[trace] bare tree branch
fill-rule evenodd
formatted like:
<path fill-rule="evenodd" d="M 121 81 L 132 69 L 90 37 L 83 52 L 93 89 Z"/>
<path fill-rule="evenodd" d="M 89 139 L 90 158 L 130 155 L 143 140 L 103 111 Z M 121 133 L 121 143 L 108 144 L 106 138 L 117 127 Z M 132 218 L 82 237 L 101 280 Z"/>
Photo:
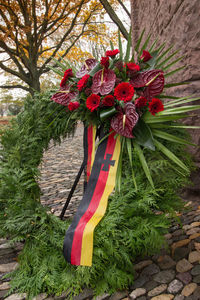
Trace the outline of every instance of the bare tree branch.
<path fill-rule="evenodd" d="M 121 21 L 117 15 L 114 11 L 111 6 L 107 0 L 99 0 L 110 17 L 113 21 L 118 27 L 120 31 L 123 35 L 126 40 L 128 40 L 128 33 L 126 29 Z"/>
<path fill-rule="evenodd" d="M 131 14 L 130 13 L 121 0 L 117 0 L 118 2 L 122 7 L 126 13 L 129 17 L 130 18 L 131 18 Z"/>
<path fill-rule="evenodd" d="M 29 92 L 30 92 L 30 88 L 26 87 L 22 85 L 0 85 L 0 88 L 5 89 L 11 89 L 16 88 L 25 90 Z"/>

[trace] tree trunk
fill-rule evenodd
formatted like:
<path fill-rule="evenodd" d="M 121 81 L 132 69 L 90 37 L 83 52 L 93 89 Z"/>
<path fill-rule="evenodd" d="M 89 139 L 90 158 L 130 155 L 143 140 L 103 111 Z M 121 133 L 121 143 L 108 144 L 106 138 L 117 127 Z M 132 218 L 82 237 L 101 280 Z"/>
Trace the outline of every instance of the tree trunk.
<path fill-rule="evenodd" d="M 30 93 L 33 97 L 36 92 L 40 92 L 40 85 L 39 74 L 36 72 L 38 71 L 34 72 L 33 71 L 33 75 L 31 77 L 29 85 L 30 89 Z"/>

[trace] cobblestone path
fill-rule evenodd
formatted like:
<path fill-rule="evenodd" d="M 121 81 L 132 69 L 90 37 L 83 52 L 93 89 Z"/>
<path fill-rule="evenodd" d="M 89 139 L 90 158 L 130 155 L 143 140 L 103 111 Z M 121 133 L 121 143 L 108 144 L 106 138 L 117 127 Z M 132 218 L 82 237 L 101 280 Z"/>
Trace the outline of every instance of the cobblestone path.
<path fill-rule="evenodd" d="M 135 262 L 134 267 L 136 271 L 136 278 L 129 290 L 118 292 L 110 296 L 106 294 L 97 298 L 100 300 L 118 300 L 122 299 L 153 300 L 196 300 L 200 299 L 200 202 L 199 195 L 195 195 L 189 203 L 186 200 L 186 206 L 191 206 L 190 210 L 181 215 L 182 227 L 174 222 L 165 237 L 169 246 L 169 250 L 163 250 L 157 255 L 144 258 Z M 41 176 L 40 185 L 43 194 L 41 198 L 43 205 L 47 205 L 54 214 L 59 216 L 77 173 L 81 165 L 83 156 L 82 141 L 83 128 L 79 126 L 73 139 L 71 138 L 64 141 L 59 145 L 55 146 L 51 144 L 49 149 L 44 155 L 41 167 Z M 3 275 L 15 269 L 18 265 L 16 260 L 18 253 L 22 250 L 22 245 L 18 244 L 14 247 L 10 246 L 7 240 L 0 239 L 0 299 L 4 299 L 9 287 L 9 279 L 2 279 Z M 71 217 L 76 210 L 82 196 L 83 186 L 83 175 L 69 204 L 66 216 Z M 93 290 L 85 289 L 82 293 L 73 300 L 93 299 Z M 41 294 L 34 300 L 51 299 L 67 299 L 64 295 L 60 297 L 49 297 L 45 294 Z M 26 299 L 26 295 L 13 294 L 5 299 L 10 300 L 21 300 Z"/>
<path fill-rule="evenodd" d="M 59 216 L 61 212 L 74 181 L 81 165 L 83 157 L 83 148 L 82 144 L 83 136 L 83 129 L 80 124 L 77 129 L 74 137 L 65 140 L 61 144 L 54 147 L 53 142 L 50 146 L 50 149 L 44 153 L 43 160 L 41 167 L 41 176 L 40 185 L 42 193 L 41 201 L 43 205 L 47 205 L 55 215 Z M 84 176 L 83 173 L 77 186 L 69 205 L 65 215 L 67 217 L 72 216 L 76 210 L 82 197 Z"/>

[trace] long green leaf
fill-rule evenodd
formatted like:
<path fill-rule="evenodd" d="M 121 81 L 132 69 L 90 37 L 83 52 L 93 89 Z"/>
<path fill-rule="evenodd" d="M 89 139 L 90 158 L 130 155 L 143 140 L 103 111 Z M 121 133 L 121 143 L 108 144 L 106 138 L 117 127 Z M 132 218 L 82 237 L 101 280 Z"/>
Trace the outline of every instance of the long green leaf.
<path fill-rule="evenodd" d="M 130 57 L 131 45 L 131 38 L 132 38 L 131 34 L 131 30 L 130 28 L 128 39 L 126 51 L 125 58 L 125 62 L 128 62 Z"/>
<path fill-rule="evenodd" d="M 139 52 L 139 55 L 142 55 L 142 51 L 146 49 L 148 45 L 149 41 L 151 37 L 151 34 L 149 34 L 146 39 L 141 48 Z"/>
<path fill-rule="evenodd" d="M 136 150 L 140 161 L 146 176 L 152 187 L 153 189 L 154 187 L 153 181 L 152 179 L 148 165 L 145 158 L 142 150 L 140 146 L 139 146 L 135 141 L 134 146 Z"/>
<path fill-rule="evenodd" d="M 173 45 L 171 46 L 167 49 L 158 57 L 157 62 L 158 62 L 170 51 L 173 47 Z"/>
<path fill-rule="evenodd" d="M 63 58 L 63 57 L 58 54 L 59 57 L 63 63 L 63 65 L 67 68 L 71 68 L 71 64 Z"/>
<path fill-rule="evenodd" d="M 59 70 L 54 68 L 50 66 L 47 67 L 50 69 L 55 73 L 61 76 L 62 78 L 63 76 L 63 72 L 59 71 Z"/>
<path fill-rule="evenodd" d="M 51 59 L 56 63 L 57 66 L 58 64 L 59 68 L 60 66 L 62 70 L 65 71 L 66 70 L 66 66 L 62 63 L 54 58 Z"/>
<path fill-rule="evenodd" d="M 145 29 L 143 29 L 142 33 L 141 33 L 136 45 L 134 49 L 135 49 L 136 52 L 138 52 L 142 39 L 145 32 Z"/>
<path fill-rule="evenodd" d="M 121 181 L 122 165 L 122 160 L 124 148 L 125 138 L 123 137 L 119 138 L 121 139 L 121 149 L 119 159 L 117 171 L 116 176 L 116 182 L 115 186 L 117 191 L 120 192 L 121 185 Z"/>
<path fill-rule="evenodd" d="M 138 190 L 137 187 L 136 179 L 135 176 L 133 168 L 133 164 L 132 153 L 132 148 L 131 139 L 127 138 L 126 140 L 127 150 L 128 154 L 131 167 L 132 171 L 132 177 L 133 181 L 136 191 Z"/>
<path fill-rule="evenodd" d="M 200 99 L 198 96 L 197 98 L 193 98 L 184 100 L 178 101 L 174 103 L 167 103 L 169 104 L 164 106 L 166 107 L 172 107 L 177 105 L 181 105 L 186 103 L 190 103 L 191 102 L 200 100 Z"/>
<path fill-rule="evenodd" d="M 110 44 L 111 50 L 114 50 L 114 46 L 111 40 L 110 39 Z"/>
<path fill-rule="evenodd" d="M 169 56 L 159 64 L 156 66 L 158 69 L 165 65 L 167 62 L 168 64 L 168 60 L 169 62 L 173 56 L 174 57 L 180 50 L 177 50 L 175 51 Z"/>
<path fill-rule="evenodd" d="M 153 135 L 154 135 L 160 138 L 173 142 L 181 144 L 196 146 L 197 146 L 197 145 L 190 142 L 184 139 L 182 139 L 173 135 L 160 130 L 153 129 L 152 131 Z"/>
<path fill-rule="evenodd" d="M 123 57 L 123 50 L 121 38 L 120 31 L 118 31 L 118 44 L 120 52 L 120 58 L 122 61 Z"/>
<path fill-rule="evenodd" d="M 161 129 L 159 128 L 178 128 L 193 129 L 200 129 L 200 126 L 196 126 L 184 125 L 180 124 L 176 125 L 166 124 L 168 125 L 164 124 L 160 124 L 156 123 L 155 124 L 151 124 L 151 129 L 157 128 Z M 175 122 L 174 124 L 176 124 Z"/>
<path fill-rule="evenodd" d="M 143 118 L 144 121 L 148 124 L 157 123 L 161 123 L 171 121 L 178 120 L 184 118 L 189 116 L 186 114 L 179 115 L 167 116 L 157 115 L 161 113 L 159 113 L 155 116 L 153 116 L 149 113 L 145 113 L 142 118 Z"/>
<path fill-rule="evenodd" d="M 164 41 L 163 45 L 162 43 L 160 47 L 155 50 L 159 53 L 165 48 L 165 44 L 166 44 Z"/>
<path fill-rule="evenodd" d="M 161 95 L 163 94 L 159 95 L 159 98 L 162 99 L 177 99 L 175 100 L 179 99 L 179 97 L 167 95 Z"/>
<path fill-rule="evenodd" d="M 182 70 L 186 67 L 184 66 L 181 67 L 176 69 L 170 72 L 165 74 L 165 78 L 170 76 L 180 71 L 181 70 Z"/>
<path fill-rule="evenodd" d="M 186 56 L 182 56 L 177 59 L 173 61 L 162 69 L 164 71 L 166 71 L 167 70 L 179 61 L 185 57 Z"/>
<path fill-rule="evenodd" d="M 179 83 L 172 83 L 164 85 L 164 88 L 169 88 L 182 85 L 186 85 L 190 83 L 186 82 L 181 82 Z"/>
<path fill-rule="evenodd" d="M 158 40 L 158 38 L 155 40 L 154 41 L 151 46 L 149 50 L 149 52 L 153 51 L 154 47 L 155 47 Z"/>
<path fill-rule="evenodd" d="M 171 101 L 166 103 L 165 106 L 166 107 L 169 105 L 182 101 L 183 101 L 191 97 L 192 96 L 187 96 L 183 97 L 179 98 L 181 97 L 175 97 L 174 100 Z"/>
<path fill-rule="evenodd" d="M 189 173 L 189 169 L 187 167 L 178 157 L 162 144 L 156 140 L 154 140 L 156 147 L 166 156 L 172 161 L 188 173 Z"/>
<path fill-rule="evenodd" d="M 164 115 L 179 114 L 185 113 L 191 111 L 198 110 L 200 109 L 200 105 L 191 105 L 189 106 L 185 106 L 177 107 L 169 109 L 163 110 L 165 111 L 160 112 L 160 115 Z"/>

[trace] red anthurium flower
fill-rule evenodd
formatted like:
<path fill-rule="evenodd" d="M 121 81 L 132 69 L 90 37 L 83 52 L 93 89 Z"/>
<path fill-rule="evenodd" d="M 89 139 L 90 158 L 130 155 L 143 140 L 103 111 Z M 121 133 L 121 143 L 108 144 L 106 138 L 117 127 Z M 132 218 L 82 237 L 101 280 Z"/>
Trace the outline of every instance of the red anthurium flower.
<path fill-rule="evenodd" d="M 141 96 L 142 97 L 137 98 L 135 101 L 135 107 L 137 108 L 141 108 L 145 106 L 146 106 L 147 102 L 147 99 L 146 98 Z"/>
<path fill-rule="evenodd" d="M 71 100 L 75 98 L 78 94 L 78 91 L 70 91 L 70 86 L 66 86 L 65 90 L 64 88 L 60 91 L 54 94 L 51 98 L 51 100 L 55 101 L 57 103 L 62 105 L 67 106 Z"/>
<path fill-rule="evenodd" d="M 113 50 L 110 50 L 106 51 L 105 55 L 110 57 L 113 58 L 119 53 L 121 52 L 117 49 Z"/>
<path fill-rule="evenodd" d="M 136 111 L 135 109 L 135 105 L 131 102 L 127 102 L 124 107 L 124 112 L 120 107 L 119 112 L 116 116 L 112 118 L 111 122 L 111 126 L 113 130 L 114 130 L 121 135 L 126 137 L 128 138 L 132 138 L 134 137 L 132 133 L 132 131 L 137 122 L 139 118 L 139 116 Z"/>
<path fill-rule="evenodd" d="M 126 102 L 131 101 L 134 94 L 134 89 L 132 85 L 130 83 L 126 82 L 121 82 L 123 83 L 118 84 L 114 91 L 114 95 L 118 100 Z"/>
<path fill-rule="evenodd" d="M 85 87 L 87 83 L 89 78 L 90 78 L 90 75 L 87 74 L 85 75 L 78 81 L 77 86 L 79 91 L 80 91 Z"/>
<path fill-rule="evenodd" d="M 146 71 L 138 74 L 130 80 L 130 84 L 133 85 L 134 88 L 146 87 L 143 94 L 147 99 L 147 100 L 151 100 L 152 98 L 153 97 L 160 94 L 163 90 L 164 86 L 164 78 L 163 71 L 161 70 L 149 70 L 151 71 Z"/>
<path fill-rule="evenodd" d="M 86 107 L 92 112 L 98 108 L 100 103 L 100 96 L 95 94 L 93 94 L 87 98 L 86 103 Z"/>
<path fill-rule="evenodd" d="M 77 109 L 78 109 L 78 108 L 80 105 L 80 103 L 76 101 L 74 102 L 70 102 L 68 105 L 68 107 L 69 111 L 73 111 Z"/>
<path fill-rule="evenodd" d="M 153 98 L 151 102 L 149 102 L 149 110 L 152 115 L 156 115 L 154 114 L 164 110 L 164 106 L 161 100 L 157 98 Z"/>
<path fill-rule="evenodd" d="M 100 64 L 106 68 L 106 70 L 109 66 L 109 57 L 102 57 L 101 60 Z"/>
<path fill-rule="evenodd" d="M 146 62 L 152 58 L 152 57 L 148 51 L 145 50 L 144 49 L 140 58 L 143 62 Z"/>
<path fill-rule="evenodd" d="M 113 106 L 115 102 L 114 101 L 114 96 L 110 95 L 106 95 L 108 96 L 105 96 L 102 102 L 103 106 Z"/>
<path fill-rule="evenodd" d="M 132 71 L 137 72 L 140 70 L 140 66 L 132 62 L 130 62 L 126 64 L 128 70 Z"/>
<path fill-rule="evenodd" d="M 96 94 L 100 93 L 102 95 L 106 95 L 110 93 L 114 87 L 116 78 L 116 76 L 113 70 L 109 69 L 103 69 L 99 71 L 93 76 L 93 81 L 92 86 L 91 88 L 93 93 Z"/>
<path fill-rule="evenodd" d="M 81 68 L 76 74 L 77 79 L 78 78 L 81 78 L 85 75 L 87 74 L 96 66 L 97 62 L 95 59 L 87 59 L 84 64 Z"/>
<path fill-rule="evenodd" d="M 69 77 L 73 77 L 74 76 L 72 70 L 73 69 L 67 69 L 64 74 L 64 76 L 61 81 L 60 86 L 61 88 L 65 86 L 67 81 Z"/>

